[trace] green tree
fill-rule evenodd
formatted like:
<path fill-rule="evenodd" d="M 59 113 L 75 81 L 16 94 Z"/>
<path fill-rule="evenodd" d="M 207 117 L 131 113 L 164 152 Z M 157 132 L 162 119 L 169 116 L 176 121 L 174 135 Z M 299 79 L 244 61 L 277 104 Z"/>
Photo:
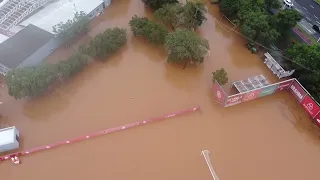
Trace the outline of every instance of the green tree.
<path fill-rule="evenodd" d="M 99 58 L 101 60 L 106 60 L 106 58 L 117 51 L 126 43 L 127 39 L 126 29 L 122 29 L 117 27 L 115 28 L 109 28 L 104 31 L 104 32 L 97 35 L 90 41 L 88 45 L 82 46 L 80 47 L 80 51 L 93 57 Z"/>
<path fill-rule="evenodd" d="M 267 10 L 268 9 L 277 9 L 281 8 L 282 5 L 279 0 L 264 0 L 264 2 Z"/>
<path fill-rule="evenodd" d="M 289 47 L 284 54 L 293 60 L 293 66 L 297 69 L 296 73 L 299 78 L 298 79 L 301 83 L 311 94 L 318 101 L 320 101 L 320 49 L 320 45 L 316 44 L 310 46 L 305 44 L 299 44 L 299 43 Z"/>
<path fill-rule="evenodd" d="M 228 77 L 227 73 L 224 68 L 222 68 L 217 70 L 213 72 L 212 73 L 212 82 L 214 83 L 218 82 L 221 85 L 223 85 L 227 83 L 228 81 Z"/>
<path fill-rule="evenodd" d="M 221 0 L 220 3 L 220 12 L 224 14 L 227 17 L 232 20 L 234 20 L 238 18 L 238 13 L 240 9 L 241 0 L 236 1 L 234 0 Z"/>
<path fill-rule="evenodd" d="M 160 8 L 167 4 L 175 4 L 180 2 L 177 0 L 142 0 L 142 2 L 143 2 L 147 5 L 151 7 L 152 9 L 156 9 L 155 10 Z"/>
<path fill-rule="evenodd" d="M 296 26 L 297 22 L 299 22 L 303 17 L 299 12 L 293 9 L 287 9 L 280 11 L 275 15 L 273 17 L 275 22 L 275 26 L 277 27 L 278 32 L 282 35 L 287 34 L 290 30 L 292 28 Z"/>
<path fill-rule="evenodd" d="M 80 12 L 76 12 L 73 19 L 71 20 L 67 20 L 65 23 L 61 22 L 53 27 L 53 31 L 59 38 L 63 43 L 73 38 L 77 35 L 81 33 L 85 33 L 88 32 L 89 28 L 89 24 L 90 20 L 86 13 L 82 11 Z"/>
<path fill-rule="evenodd" d="M 205 14 L 206 16 L 207 10 L 205 3 L 204 4 L 203 0 L 187 0 L 187 2 L 183 7 L 183 16 L 184 26 L 189 29 L 191 29 L 202 25 L 202 24 L 206 19 Z"/>
<path fill-rule="evenodd" d="M 196 34 L 195 32 L 187 30 L 180 30 L 175 32 L 167 34 L 165 41 L 165 47 L 168 53 L 168 60 L 167 58 L 168 63 L 185 63 L 185 68 L 188 62 L 189 63 L 194 64 L 198 64 L 203 63 L 204 57 L 208 54 L 209 50 L 209 45 L 207 40 L 203 39 Z"/>
<path fill-rule="evenodd" d="M 167 4 L 160 8 L 154 12 L 154 17 L 159 20 L 166 24 L 170 24 L 173 28 L 175 28 L 179 27 L 182 23 L 181 18 L 182 20 L 183 7 L 180 5 L 182 4 Z"/>
<path fill-rule="evenodd" d="M 66 60 L 60 62 L 56 64 L 56 67 L 57 73 L 60 79 L 70 78 L 71 77 L 75 75 L 81 71 L 87 66 L 89 61 L 88 57 L 80 53 L 74 53 L 73 55 Z"/>
<path fill-rule="evenodd" d="M 260 43 L 264 45 L 268 45 L 274 42 L 279 37 L 279 33 L 276 30 L 270 23 L 269 15 L 264 12 L 258 11 L 251 11 L 246 14 L 243 22 L 240 27 L 243 34 L 251 39 L 255 42 L 256 42 Z"/>
<path fill-rule="evenodd" d="M 16 68 L 8 72 L 6 76 L 6 83 L 7 81 L 9 95 L 14 97 L 17 99 L 19 99 L 27 97 L 34 97 L 42 95 L 57 78 L 56 72 L 52 65 L 41 65 L 43 66 L 30 67 L 20 68 Z"/>
<path fill-rule="evenodd" d="M 165 37 L 168 33 L 168 31 L 164 25 L 157 23 L 153 21 L 149 21 L 147 18 L 143 17 L 139 17 L 136 15 L 134 15 L 130 21 L 129 24 L 135 36 L 143 36 L 147 38 L 149 42 L 156 44 L 163 44 L 165 39 Z"/>

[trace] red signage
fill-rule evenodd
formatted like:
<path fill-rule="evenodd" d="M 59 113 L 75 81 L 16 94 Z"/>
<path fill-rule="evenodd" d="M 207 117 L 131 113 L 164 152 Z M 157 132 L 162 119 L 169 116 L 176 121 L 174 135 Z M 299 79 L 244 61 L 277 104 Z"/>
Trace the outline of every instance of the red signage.
<path fill-rule="evenodd" d="M 301 103 L 301 104 L 311 117 L 314 118 L 320 110 L 320 108 L 314 100 L 308 95 L 306 95 L 302 102 Z"/>
<path fill-rule="evenodd" d="M 318 112 L 318 114 L 314 119 L 318 126 L 320 127 L 320 112 Z"/>
<path fill-rule="evenodd" d="M 226 97 L 227 97 L 224 91 L 220 86 L 218 83 L 214 83 L 212 87 L 214 95 L 216 99 L 219 103 L 224 104 Z"/>
<path fill-rule="evenodd" d="M 254 91 L 246 92 L 247 93 L 243 94 L 244 96 L 242 101 L 244 102 L 247 101 L 255 99 L 259 97 L 261 90 L 262 89 L 258 89 L 256 90 L 252 90 Z"/>
<path fill-rule="evenodd" d="M 235 94 L 237 95 L 228 96 L 227 100 L 226 101 L 225 107 L 227 107 L 241 103 L 243 98 L 243 94 Z"/>
<path fill-rule="evenodd" d="M 306 95 L 307 94 L 303 89 L 300 84 L 296 81 L 294 81 L 291 85 L 289 89 L 290 91 L 296 98 L 299 102 L 303 102 L 302 101 Z"/>
<path fill-rule="evenodd" d="M 280 82 L 278 87 L 276 91 L 278 92 L 279 91 L 285 90 L 289 89 L 289 87 L 292 83 L 294 80 L 295 79 L 291 79 L 287 81 Z"/>

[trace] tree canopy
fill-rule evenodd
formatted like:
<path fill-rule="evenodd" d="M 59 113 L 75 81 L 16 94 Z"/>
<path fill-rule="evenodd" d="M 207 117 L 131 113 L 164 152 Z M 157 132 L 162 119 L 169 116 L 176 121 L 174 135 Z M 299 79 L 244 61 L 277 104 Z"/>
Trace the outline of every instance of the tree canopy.
<path fill-rule="evenodd" d="M 285 53 L 286 55 L 287 56 L 293 60 L 293 66 L 296 68 L 298 76 L 299 76 L 299 80 L 302 84 L 313 96 L 316 100 L 320 101 L 320 45 L 316 44 L 312 45 L 302 44 L 298 43 L 291 46 L 287 49 Z"/>
<path fill-rule="evenodd" d="M 276 41 L 276 40 L 279 36 L 279 34 L 274 27 L 270 24 L 269 20 L 268 15 L 262 12 L 258 11 L 252 11 L 247 14 L 245 19 L 241 25 L 240 27 L 243 34 L 251 39 L 256 42 L 256 41 L 262 44 L 270 44 Z"/>
<path fill-rule="evenodd" d="M 117 51 L 126 43 L 127 39 L 126 29 L 124 29 L 116 27 L 117 28 L 109 28 L 104 31 L 104 32 L 97 35 L 90 41 L 88 45 L 85 45 L 80 47 L 80 51 L 93 57 L 99 58 L 101 60 L 106 60 L 106 58 Z"/>
<path fill-rule="evenodd" d="M 209 50 L 209 45 L 207 40 L 203 39 L 196 34 L 195 32 L 188 30 L 178 30 L 178 31 L 171 33 L 168 34 L 165 40 L 165 47 L 168 53 L 168 60 L 167 58 L 168 63 L 185 63 L 185 66 L 187 63 L 191 63 L 198 64 L 203 63 L 204 57 L 208 54 Z"/>
<path fill-rule="evenodd" d="M 8 86 L 9 95 L 19 99 L 27 97 L 35 97 L 40 96 L 47 91 L 47 90 L 55 81 L 68 78 L 75 75 L 79 72 L 87 65 L 88 61 L 87 57 L 81 54 L 77 53 L 73 55 L 68 59 L 60 62 L 56 64 L 46 64 L 32 67 L 16 68 L 8 72 L 5 78 Z"/>
<path fill-rule="evenodd" d="M 205 3 L 201 0 L 188 0 L 184 6 L 180 4 L 167 4 L 155 11 L 154 15 L 156 19 L 158 19 L 167 24 L 169 24 L 174 28 L 182 28 L 193 29 L 197 27 L 202 25 L 202 24 L 206 19 L 205 14 L 206 16 L 207 10 Z"/>
<path fill-rule="evenodd" d="M 278 32 L 282 35 L 283 35 L 289 32 L 290 29 L 296 26 L 297 22 L 299 22 L 303 17 L 299 12 L 293 9 L 287 9 L 280 11 L 276 14 L 272 17 L 274 17 L 275 25 L 277 28 Z"/>
<path fill-rule="evenodd" d="M 179 3 L 179 1 L 177 0 L 142 0 L 142 2 L 143 2 L 147 5 L 151 7 L 151 8 L 156 10 L 157 9 L 161 8 L 162 7 L 166 4 L 172 4 Z"/>
<path fill-rule="evenodd" d="M 212 82 L 214 83 L 218 82 L 221 85 L 223 85 L 227 83 L 228 81 L 228 77 L 227 73 L 224 68 L 222 68 L 217 70 L 213 72 L 212 73 Z"/>
<path fill-rule="evenodd" d="M 53 31 L 59 38 L 63 43 L 73 38 L 77 35 L 81 33 L 85 33 L 88 32 L 89 24 L 90 20 L 86 13 L 82 11 L 80 12 L 76 12 L 73 19 L 72 20 L 68 20 L 64 23 L 65 22 L 61 22 L 53 27 Z"/>
<path fill-rule="evenodd" d="M 156 44 L 163 44 L 164 42 L 165 37 L 168 33 L 168 31 L 164 25 L 157 23 L 153 21 L 149 21 L 147 18 L 143 17 L 139 17 L 136 15 L 134 15 L 130 21 L 129 24 L 135 36 L 143 36 L 147 38 L 149 42 Z"/>

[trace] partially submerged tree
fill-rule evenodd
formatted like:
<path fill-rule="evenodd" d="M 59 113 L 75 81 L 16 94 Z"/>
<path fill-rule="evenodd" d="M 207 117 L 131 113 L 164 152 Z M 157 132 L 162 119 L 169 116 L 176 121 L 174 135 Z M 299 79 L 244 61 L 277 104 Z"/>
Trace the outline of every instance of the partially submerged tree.
<path fill-rule="evenodd" d="M 153 21 L 149 21 L 147 18 L 143 17 L 139 17 L 136 15 L 134 15 L 130 21 L 129 24 L 135 36 L 143 36 L 147 38 L 149 42 L 156 44 L 163 44 L 165 39 L 165 37 L 168 33 L 168 31 L 164 25 L 157 23 Z"/>
<path fill-rule="evenodd" d="M 143 2 L 147 5 L 151 7 L 152 9 L 156 9 L 155 10 L 160 8 L 167 4 L 172 4 L 179 3 L 179 1 L 177 0 L 142 0 L 142 2 Z"/>
<path fill-rule="evenodd" d="M 157 10 L 154 12 L 154 16 L 155 18 L 160 20 L 164 23 L 166 24 L 170 24 L 173 28 L 175 28 L 179 27 L 182 23 L 182 18 L 183 6 L 182 8 L 181 4 L 166 4 L 161 8 Z"/>
<path fill-rule="evenodd" d="M 81 33 L 85 33 L 88 32 L 89 28 L 89 24 L 90 20 L 86 13 L 82 11 L 80 12 L 76 12 L 73 19 L 71 20 L 67 20 L 67 22 L 61 22 L 53 27 L 53 31 L 63 43 L 73 38 L 77 35 Z"/>
<path fill-rule="evenodd" d="M 55 80 L 56 80 L 57 76 L 56 72 L 52 65 L 40 65 L 42 66 L 33 67 L 17 68 L 12 70 L 8 72 L 6 76 L 6 80 L 8 87 L 9 95 L 15 97 L 16 99 L 20 99 L 26 97 L 34 97 L 42 95 Z"/>
<path fill-rule="evenodd" d="M 80 53 L 74 53 L 73 55 L 66 60 L 62 61 L 57 64 L 56 65 L 56 69 L 59 76 L 59 78 L 61 78 L 63 79 L 71 77 L 75 75 L 81 71 L 87 66 L 89 61 L 88 57 Z"/>
<path fill-rule="evenodd" d="M 193 29 L 197 27 L 202 25 L 202 24 L 206 19 L 205 14 L 207 13 L 207 9 L 204 2 L 201 0 L 188 0 L 186 4 L 183 6 L 180 4 L 167 4 L 165 5 L 161 8 L 155 11 L 154 16 L 158 19 L 167 24 L 169 24 L 174 28 L 182 28 Z"/>
<path fill-rule="evenodd" d="M 187 0 L 187 2 L 183 7 L 183 13 L 184 23 L 185 27 L 189 29 L 197 27 L 202 25 L 202 24 L 206 19 L 205 14 L 206 16 L 207 10 L 205 3 L 204 4 L 203 0 Z"/>
<path fill-rule="evenodd" d="M 80 47 L 80 51 L 93 57 L 99 58 L 100 60 L 104 60 L 113 53 L 117 51 L 126 43 L 127 39 L 126 29 L 119 28 L 115 27 L 117 28 L 109 28 L 104 31 L 104 32 L 97 35 L 93 38 L 87 46 L 82 46 Z"/>
<path fill-rule="evenodd" d="M 203 63 L 204 59 L 204 58 L 209 52 L 209 45 L 207 40 L 203 39 L 196 34 L 195 32 L 187 30 L 181 30 L 171 33 L 168 34 L 165 40 L 165 47 L 168 53 L 168 60 L 167 58 L 168 63 L 183 63 L 185 64 L 184 68 L 186 67 L 187 63 L 194 64 L 198 64 Z"/>
<path fill-rule="evenodd" d="M 9 95 L 19 99 L 27 97 L 35 97 L 40 96 L 47 91 L 47 90 L 55 81 L 65 79 L 73 76 L 82 70 L 87 65 L 88 61 L 87 57 L 79 53 L 76 53 L 68 59 L 64 61 L 60 61 L 59 63 L 55 64 L 46 64 L 32 67 L 16 68 L 8 72 L 6 76 L 6 80 L 8 87 Z"/>
<path fill-rule="evenodd" d="M 212 73 L 212 82 L 214 83 L 218 82 L 221 85 L 223 85 L 227 83 L 228 81 L 228 77 L 227 73 L 224 68 L 222 68 L 217 70 L 213 72 Z"/>

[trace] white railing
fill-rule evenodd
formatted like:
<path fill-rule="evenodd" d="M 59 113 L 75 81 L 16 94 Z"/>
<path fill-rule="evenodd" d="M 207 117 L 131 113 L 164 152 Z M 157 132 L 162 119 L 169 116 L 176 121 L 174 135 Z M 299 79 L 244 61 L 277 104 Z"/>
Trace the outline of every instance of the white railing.
<path fill-rule="evenodd" d="M 0 24 L 5 21 L 8 17 L 15 13 L 15 12 L 24 5 L 22 4 L 26 2 L 24 1 L 20 1 L 15 4 L 13 4 L 17 1 L 11 1 L 7 3 L 11 3 L 13 6 L 12 10 L 11 8 L 9 12 L 6 12 L 4 16 L 0 17 Z"/>
<path fill-rule="evenodd" d="M 34 1 L 32 5 L 31 6 L 26 9 L 28 10 L 26 10 L 8 26 L 7 27 L 6 29 L 8 30 L 9 29 L 13 26 L 16 25 L 22 20 L 26 17 L 33 12 L 47 3 L 51 1 L 54 1 L 52 0 L 38 0 L 38 2 Z"/>

